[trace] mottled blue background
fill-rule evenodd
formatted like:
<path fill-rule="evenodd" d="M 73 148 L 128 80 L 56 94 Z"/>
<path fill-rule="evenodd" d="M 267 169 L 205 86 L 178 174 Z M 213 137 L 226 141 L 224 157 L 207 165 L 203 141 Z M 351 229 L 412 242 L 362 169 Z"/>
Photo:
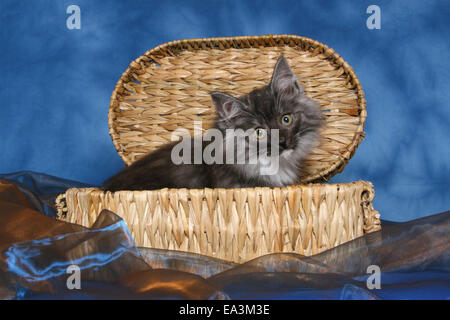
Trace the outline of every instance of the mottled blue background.
<path fill-rule="evenodd" d="M 241 1 L 88 1 L 72 0 L 0 1 L 0 173 L 31 170 L 89 183 L 98 184 L 123 166 L 108 134 L 107 113 L 110 96 L 116 82 L 129 63 L 147 50 L 168 41 L 187 38 L 271 34 L 296 34 L 316 39 L 333 48 L 352 65 L 364 88 L 368 104 L 367 136 L 342 174 L 333 178 L 332 182 L 347 182 L 360 179 L 373 181 L 376 192 L 375 205 L 385 219 L 402 221 L 450 209 L 449 125 L 450 121 L 449 1 Z M 366 25 L 366 9 L 371 3 L 381 6 L 382 30 L 367 30 Z M 81 7 L 82 30 L 67 30 L 66 25 L 66 8 L 73 3 Z"/>

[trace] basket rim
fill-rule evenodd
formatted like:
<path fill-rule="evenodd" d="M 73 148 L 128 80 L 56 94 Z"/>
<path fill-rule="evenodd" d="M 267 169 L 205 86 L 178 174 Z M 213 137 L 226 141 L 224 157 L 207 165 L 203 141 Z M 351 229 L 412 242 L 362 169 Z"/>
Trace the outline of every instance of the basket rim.
<path fill-rule="evenodd" d="M 226 190 L 231 190 L 235 191 L 244 190 L 279 190 L 296 192 L 300 188 L 319 188 L 323 187 L 328 188 L 339 187 L 346 188 L 350 188 L 356 186 L 366 187 L 366 191 L 370 191 L 374 193 L 374 187 L 372 182 L 365 180 L 357 180 L 349 182 L 323 183 L 316 182 L 303 184 L 296 184 L 279 187 L 267 187 L 263 186 L 259 187 L 227 188 L 197 188 L 193 189 L 189 188 L 165 188 L 149 190 L 123 190 L 113 191 L 105 190 L 99 187 L 69 188 L 63 193 L 59 194 L 56 201 L 59 201 L 58 197 L 63 198 L 66 193 L 70 190 L 83 191 L 93 191 L 108 194 L 135 193 L 144 193 L 159 192 L 163 191 L 169 193 L 173 193 L 186 191 L 191 192 L 213 191 L 218 192 Z"/>
<path fill-rule="evenodd" d="M 334 175 L 341 172 L 352 157 L 365 135 L 364 129 L 367 116 L 366 101 L 362 87 L 358 78 L 352 67 L 337 53 L 333 49 L 322 43 L 316 40 L 302 36 L 285 34 L 277 35 L 268 35 L 225 37 L 197 38 L 178 40 L 167 42 L 147 51 L 132 62 L 122 74 L 115 86 L 110 99 L 108 114 L 109 135 L 117 152 L 126 165 L 130 165 L 132 162 L 126 155 L 120 143 L 120 137 L 114 124 L 117 118 L 117 114 L 115 111 L 115 105 L 118 101 L 117 96 L 123 88 L 123 83 L 131 80 L 128 76 L 132 70 L 138 70 L 144 67 L 143 63 L 149 60 L 155 62 L 153 54 L 162 53 L 166 56 L 175 56 L 177 52 L 188 50 L 193 51 L 211 49 L 217 49 L 222 50 L 234 48 L 243 49 L 248 48 L 284 46 L 290 46 L 294 47 L 304 45 L 306 50 L 324 54 L 327 58 L 331 62 L 338 66 L 342 67 L 347 75 L 346 84 L 351 83 L 353 89 L 358 98 L 359 116 L 360 124 L 355 130 L 351 143 L 347 146 L 347 150 L 339 155 L 339 159 L 334 162 L 331 166 L 314 174 L 306 176 L 301 180 L 303 184 L 328 181 Z"/>

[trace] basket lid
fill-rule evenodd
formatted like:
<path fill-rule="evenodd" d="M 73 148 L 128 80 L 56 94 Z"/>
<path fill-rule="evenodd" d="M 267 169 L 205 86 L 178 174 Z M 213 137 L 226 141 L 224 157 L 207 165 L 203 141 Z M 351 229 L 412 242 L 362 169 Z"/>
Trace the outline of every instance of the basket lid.
<path fill-rule="evenodd" d="M 303 37 L 291 35 L 268 35 L 262 36 L 197 39 L 175 41 L 164 44 L 148 51 L 130 64 L 117 83 L 112 94 L 108 117 L 111 136 L 115 147 L 124 162 L 129 165 L 146 154 L 171 141 L 172 134 L 178 128 L 184 128 L 193 133 L 195 123 L 202 121 L 202 130 L 210 128 L 215 116 L 215 110 L 208 92 L 215 91 L 224 91 L 237 96 L 248 93 L 254 89 L 266 85 L 270 80 L 274 66 L 279 56 L 283 54 L 305 89 L 306 94 L 319 103 L 326 120 L 325 124 L 321 131 L 321 140 L 302 164 L 302 174 L 299 182 L 325 181 L 343 169 L 364 137 L 364 125 L 366 117 L 366 103 L 360 83 L 352 68 L 332 49 L 317 41 Z"/>

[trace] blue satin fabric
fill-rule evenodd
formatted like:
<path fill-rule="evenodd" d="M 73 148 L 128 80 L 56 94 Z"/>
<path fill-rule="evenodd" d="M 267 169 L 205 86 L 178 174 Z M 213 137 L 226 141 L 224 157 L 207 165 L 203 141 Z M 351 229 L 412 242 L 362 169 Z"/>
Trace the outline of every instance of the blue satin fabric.
<path fill-rule="evenodd" d="M 43 196 L 34 194 L 36 190 L 62 191 L 65 182 L 57 178 L 31 173 L 23 173 L 8 177 L 22 182 L 21 189 L 31 186 L 25 194 L 33 200 L 28 208 L 22 209 L 31 214 L 25 219 L 16 221 L 15 228 L 28 227 L 32 230 L 45 230 L 40 233 L 33 234 L 25 241 L 14 240 L 2 249 L 1 244 L 8 243 L 8 232 L 0 234 L 0 297 L 7 299 L 144 299 L 153 298 L 178 299 L 450 299 L 450 211 L 404 223 L 384 223 L 382 231 L 370 234 L 312 257 L 306 257 L 296 254 L 273 254 L 260 257 L 243 264 L 236 264 L 190 253 L 146 248 L 137 248 L 124 222 L 112 212 L 104 211 L 91 229 L 52 220 L 39 221 L 42 215 L 32 203 Z M 68 273 L 66 268 L 75 264 L 80 268 L 81 290 L 67 288 Z M 366 270 L 371 264 L 381 268 L 381 289 L 369 289 L 366 282 L 371 275 Z M 23 213 L 19 209 L 6 219 L 2 208 L 18 208 L 17 202 L 8 207 L 3 198 L 0 202 L 0 229 Z M 54 235 L 41 237 L 50 228 Z M 48 206 L 46 210 L 51 213 L 52 208 Z M 48 228 L 42 228 L 42 224 L 48 224 Z M 35 229 L 28 224 L 36 223 Z"/>
<path fill-rule="evenodd" d="M 55 202 L 54 201 L 57 195 L 65 192 L 69 188 L 83 188 L 92 187 L 94 186 L 84 183 L 78 182 L 56 177 L 50 175 L 37 173 L 32 171 L 22 171 L 8 174 L 0 174 L 0 179 L 4 179 L 13 182 L 28 199 L 28 200 L 32 202 L 36 209 L 48 216 L 56 218 Z"/>

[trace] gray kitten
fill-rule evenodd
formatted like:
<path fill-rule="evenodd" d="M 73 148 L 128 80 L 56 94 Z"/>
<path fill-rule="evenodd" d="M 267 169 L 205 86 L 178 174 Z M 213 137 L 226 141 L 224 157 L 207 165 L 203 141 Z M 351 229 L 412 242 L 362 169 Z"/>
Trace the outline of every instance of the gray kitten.
<path fill-rule="evenodd" d="M 177 165 L 173 160 L 173 151 L 178 142 L 168 144 L 142 158 L 109 179 L 104 184 L 104 190 L 149 190 L 165 188 L 224 188 L 264 186 L 271 187 L 280 187 L 296 183 L 300 170 L 301 159 L 304 159 L 319 138 L 318 131 L 324 121 L 318 103 L 305 95 L 304 89 L 297 81 L 285 58 L 281 56 L 276 63 L 270 83 L 266 86 L 255 90 L 238 98 L 219 92 L 212 92 L 211 96 L 218 115 L 214 127 L 221 137 L 213 140 L 219 147 L 211 155 L 225 159 L 230 155 L 235 160 L 240 157 L 245 161 L 238 163 L 220 162 L 212 163 L 203 161 L 197 165 L 191 160 Z M 201 148 L 202 155 L 210 142 L 197 138 L 189 138 L 191 155 L 195 154 L 196 148 Z M 277 171 L 269 174 L 263 173 L 263 169 L 268 166 L 267 159 L 277 159 Z M 245 135 L 238 136 L 231 134 L 237 130 L 245 131 Z M 255 137 L 258 142 L 255 149 L 251 147 Z M 183 156 L 191 157 L 183 150 Z M 239 142 L 243 143 L 239 149 Z"/>

